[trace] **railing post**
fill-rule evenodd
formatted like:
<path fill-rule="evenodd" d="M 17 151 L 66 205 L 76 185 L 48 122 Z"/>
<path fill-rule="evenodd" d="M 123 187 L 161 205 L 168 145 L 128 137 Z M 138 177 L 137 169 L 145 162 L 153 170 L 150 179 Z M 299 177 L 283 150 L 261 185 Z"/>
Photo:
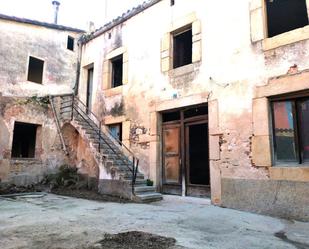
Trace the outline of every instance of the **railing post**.
<path fill-rule="evenodd" d="M 133 155 L 133 160 L 132 175 L 132 185 L 131 183 L 132 187 L 132 193 L 134 196 L 135 192 L 135 187 L 134 189 L 135 185 L 135 158 Z"/>
<path fill-rule="evenodd" d="M 99 152 L 101 152 L 101 142 L 100 144 L 101 140 L 101 121 L 99 121 Z"/>
<path fill-rule="evenodd" d="M 72 103 L 71 116 L 71 120 L 73 120 L 74 104 L 74 93 L 72 96 Z"/>

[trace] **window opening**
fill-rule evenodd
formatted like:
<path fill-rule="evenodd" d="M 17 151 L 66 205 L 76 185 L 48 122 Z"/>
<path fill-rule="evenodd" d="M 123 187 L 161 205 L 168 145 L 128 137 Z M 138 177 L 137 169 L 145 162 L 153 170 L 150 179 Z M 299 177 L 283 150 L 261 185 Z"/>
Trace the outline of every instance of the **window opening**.
<path fill-rule="evenodd" d="M 68 36 L 67 43 L 67 49 L 72 50 L 70 51 L 74 51 L 74 38 L 70 36 Z"/>
<path fill-rule="evenodd" d="M 272 103 L 273 117 L 273 128 L 274 150 L 275 158 L 276 162 L 286 162 L 297 163 L 301 164 L 305 162 L 309 162 L 309 135 L 308 131 L 309 127 L 309 98 L 301 98 L 292 100 L 276 101 Z"/>
<path fill-rule="evenodd" d="M 190 64 L 192 63 L 192 29 L 190 28 L 190 29 L 185 31 L 181 33 L 175 34 L 173 38 L 173 48 L 174 46 L 173 55 L 173 68 L 175 68 Z"/>
<path fill-rule="evenodd" d="M 117 87 L 123 85 L 123 55 L 121 55 L 111 60 L 112 66 L 112 84 L 111 86 L 112 88 Z"/>
<path fill-rule="evenodd" d="M 37 125 L 15 122 L 14 127 L 13 141 L 12 152 L 12 158 L 34 158 L 35 156 L 36 135 L 37 129 Z"/>
<path fill-rule="evenodd" d="M 28 76 L 27 80 L 33 82 L 42 84 L 43 73 L 44 61 L 41 60 L 31 56 L 29 58 L 28 72 Z"/>
<path fill-rule="evenodd" d="M 308 25 L 308 16 L 307 11 L 306 0 L 266 0 L 267 21 L 268 31 L 268 37 L 271 37 Z"/>

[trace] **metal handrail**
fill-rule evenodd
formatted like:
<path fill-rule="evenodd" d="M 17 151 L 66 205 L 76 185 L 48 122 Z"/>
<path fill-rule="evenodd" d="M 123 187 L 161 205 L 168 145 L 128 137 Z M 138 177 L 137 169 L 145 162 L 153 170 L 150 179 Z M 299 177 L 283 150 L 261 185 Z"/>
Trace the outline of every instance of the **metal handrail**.
<path fill-rule="evenodd" d="M 110 135 L 111 142 L 113 138 L 115 140 L 114 145 L 120 144 L 121 148 L 126 150 L 130 155 L 132 158 L 132 162 L 129 158 L 129 156 L 125 155 L 126 158 L 127 156 L 127 160 L 124 159 L 124 157 L 119 155 L 106 139 L 104 139 L 103 134 L 107 135 L 102 130 L 102 123 L 96 115 L 83 103 L 80 99 L 73 95 L 71 95 L 71 113 L 71 120 L 73 120 L 74 114 L 74 109 L 83 119 L 95 132 L 99 137 L 99 152 L 101 152 L 101 140 L 110 148 L 115 155 L 119 159 L 124 162 L 124 164 L 129 170 L 132 174 L 132 193 L 135 194 L 134 192 L 134 188 L 136 181 L 137 174 L 138 172 L 139 160 L 130 149 L 128 149 L 126 145 L 125 145 L 118 139 L 114 137 L 108 129 L 108 128 L 104 130 Z M 88 117 L 92 122 L 92 124 L 87 120 L 84 116 Z M 132 164 L 132 168 L 127 164 L 129 160 Z M 85 109 L 85 111 L 78 105 L 81 104 Z M 93 127 L 93 123 L 95 126 L 97 127 Z M 96 120 L 93 120 L 93 116 L 94 118 Z M 68 95 L 65 96 L 68 97 Z M 67 100 L 66 103 L 68 102 Z"/>
<path fill-rule="evenodd" d="M 113 136 L 111 132 L 107 129 L 106 128 L 107 133 L 113 137 L 116 141 L 117 142 L 130 153 L 132 157 L 135 157 L 134 153 L 121 141 L 117 138 Z M 99 118 L 84 104 L 79 98 L 75 97 L 75 101 L 76 100 L 86 108 L 86 112 L 88 112 L 92 114 L 96 119 L 97 122 L 100 123 Z M 102 128 L 100 127 L 99 127 L 100 129 Z"/>

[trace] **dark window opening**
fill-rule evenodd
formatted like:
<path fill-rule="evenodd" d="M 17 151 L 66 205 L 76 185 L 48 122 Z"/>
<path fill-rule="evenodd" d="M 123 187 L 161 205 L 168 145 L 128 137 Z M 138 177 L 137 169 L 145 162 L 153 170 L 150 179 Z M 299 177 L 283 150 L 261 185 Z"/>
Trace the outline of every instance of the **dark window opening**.
<path fill-rule="evenodd" d="M 268 33 L 268 37 L 271 37 L 308 25 L 308 16 L 307 11 L 306 0 L 266 0 L 267 17 Z"/>
<path fill-rule="evenodd" d="M 277 101 L 272 103 L 273 118 L 273 130 L 274 150 L 275 158 L 276 162 L 288 162 L 301 164 L 304 163 L 309 162 L 309 135 L 308 131 L 309 127 L 309 98 L 299 98 L 301 99 L 296 99 L 281 101 Z"/>
<path fill-rule="evenodd" d="M 108 125 L 108 127 L 112 136 L 119 141 L 122 141 L 122 123 L 120 123 L 116 124 Z"/>
<path fill-rule="evenodd" d="M 180 111 L 176 111 L 176 112 L 163 113 L 162 116 L 162 121 L 165 122 L 177 121 L 180 120 Z"/>
<path fill-rule="evenodd" d="M 112 66 L 112 84 L 111 86 L 112 88 L 117 87 L 123 85 L 123 56 L 121 55 L 111 60 Z"/>
<path fill-rule="evenodd" d="M 192 63 L 192 29 L 190 29 L 186 31 L 179 34 L 175 34 L 173 38 L 173 68 L 175 68 L 190 64 Z"/>
<path fill-rule="evenodd" d="M 175 4 L 175 0 L 171 0 L 170 3 L 171 7 L 172 6 Z"/>
<path fill-rule="evenodd" d="M 192 108 L 188 110 L 184 111 L 184 119 L 189 118 L 197 116 L 206 115 L 208 114 L 208 107 L 206 106 L 202 106 L 200 107 Z"/>
<path fill-rule="evenodd" d="M 14 129 L 13 139 L 12 154 L 11 153 L 12 158 L 35 158 L 35 149 L 36 139 L 37 125 L 23 123 L 15 122 Z"/>
<path fill-rule="evenodd" d="M 29 59 L 28 72 L 28 76 L 27 80 L 33 82 L 38 83 L 42 83 L 43 73 L 44 61 L 41 60 L 30 56 Z"/>
<path fill-rule="evenodd" d="M 68 36 L 67 43 L 67 49 L 72 50 L 70 51 L 74 51 L 74 38 L 70 36 Z"/>

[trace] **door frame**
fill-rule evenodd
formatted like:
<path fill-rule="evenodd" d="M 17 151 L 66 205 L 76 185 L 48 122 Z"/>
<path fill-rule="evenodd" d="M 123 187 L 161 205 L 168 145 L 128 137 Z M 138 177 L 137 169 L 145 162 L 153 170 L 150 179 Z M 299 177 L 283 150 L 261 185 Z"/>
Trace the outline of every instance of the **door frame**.
<path fill-rule="evenodd" d="M 182 187 L 181 193 L 182 197 L 187 195 L 187 181 L 188 175 L 186 163 L 186 143 L 185 145 L 186 140 L 185 136 L 186 136 L 185 130 L 186 128 L 186 124 L 196 122 L 209 123 L 208 117 L 209 117 L 208 113 L 203 115 L 196 116 L 187 118 L 184 117 L 184 112 L 191 109 L 201 107 L 208 107 L 207 103 L 189 106 L 180 108 L 163 111 L 161 114 L 179 111 L 180 113 L 180 119 L 175 121 L 163 122 L 162 118 L 161 127 L 161 134 L 163 134 L 163 130 L 165 125 L 179 124 L 180 126 L 180 166 L 179 164 L 180 170 L 180 183 Z M 168 183 L 167 185 L 164 181 L 164 173 L 165 169 L 164 158 L 163 137 L 162 135 L 161 144 L 161 173 L 162 171 L 161 178 L 161 189 L 164 193 L 165 186 L 171 186 L 178 187 L 180 184 L 174 184 Z M 192 185 L 190 186 L 204 188 L 210 187 L 210 185 Z M 208 127 L 207 133 L 208 137 L 208 151 L 209 149 L 209 125 Z M 209 173 L 209 182 L 210 180 L 210 171 Z M 209 172 L 210 170 L 210 162 L 209 164 Z M 209 163 L 209 156 L 208 161 Z"/>

